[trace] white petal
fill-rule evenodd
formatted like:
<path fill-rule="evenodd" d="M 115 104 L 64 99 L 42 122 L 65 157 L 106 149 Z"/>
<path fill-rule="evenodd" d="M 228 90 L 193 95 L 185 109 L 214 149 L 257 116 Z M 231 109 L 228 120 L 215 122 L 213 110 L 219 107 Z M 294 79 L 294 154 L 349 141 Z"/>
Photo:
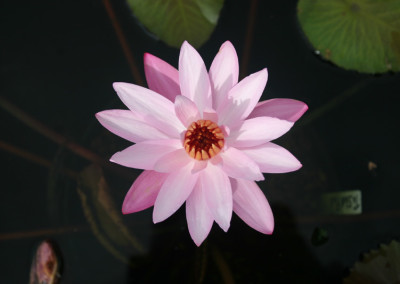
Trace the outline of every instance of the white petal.
<path fill-rule="evenodd" d="M 182 144 L 180 140 L 174 140 L 153 140 L 141 142 L 129 147 L 122 151 L 116 153 L 111 157 L 110 161 L 114 162 L 121 165 L 134 168 L 150 170 L 153 170 L 156 162 L 162 157 L 167 154 L 175 150 L 182 148 Z"/>
<path fill-rule="evenodd" d="M 207 71 L 203 61 L 201 57 L 198 53 L 189 43 L 185 41 L 182 45 L 180 53 L 179 62 L 179 77 L 181 93 L 185 96 L 195 102 L 198 108 L 201 113 L 206 107 L 211 108 L 212 104 L 211 88 Z"/>
<path fill-rule="evenodd" d="M 230 182 L 228 177 L 224 171 L 219 167 L 213 165 L 209 162 L 207 168 L 200 173 L 199 177 L 199 181 L 203 189 L 204 194 L 205 194 L 208 206 L 215 220 L 218 224 L 225 232 L 229 229 L 232 213 L 232 192 Z"/>
<path fill-rule="evenodd" d="M 273 143 L 269 142 L 268 143 L 254 147 L 248 148 L 243 148 L 240 150 L 257 163 L 261 171 L 267 173 L 282 173 L 291 172 L 297 170 L 302 167 L 301 163 L 286 149 Z"/>
<path fill-rule="evenodd" d="M 233 194 L 233 210 L 241 219 L 254 229 L 265 234 L 272 234 L 274 227 L 274 218 L 269 204 L 265 196 L 254 181 L 235 179 L 231 179 Z"/>
<path fill-rule="evenodd" d="M 153 218 L 153 222 L 156 223 L 163 221 L 169 217 L 178 210 L 183 203 L 184 203 L 191 193 L 196 183 L 198 178 L 198 174 L 191 174 L 191 169 L 194 164 L 190 163 L 183 168 L 182 168 L 174 172 L 170 173 L 160 190 L 154 205 Z"/>
<path fill-rule="evenodd" d="M 229 177 L 245 179 L 250 180 L 263 180 L 264 178 L 257 164 L 251 159 L 239 150 L 230 146 L 228 149 L 219 153 L 216 157 L 220 157 L 222 160 L 222 168 Z"/>
<path fill-rule="evenodd" d="M 175 114 L 174 105 L 170 100 L 148 89 L 136 85 L 125 83 L 114 83 L 113 85 L 119 97 L 128 108 L 142 115 L 148 124 L 152 125 L 169 135 L 169 136 L 178 138 L 181 132 L 185 129 Z"/>
<path fill-rule="evenodd" d="M 207 204 L 202 187 L 197 183 L 189 197 L 186 202 L 186 215 L 189 232 L 193 240 L 199 247 L 208 235 L 211 229 L 214 220 L 212 214 L 208 208 Z"/>

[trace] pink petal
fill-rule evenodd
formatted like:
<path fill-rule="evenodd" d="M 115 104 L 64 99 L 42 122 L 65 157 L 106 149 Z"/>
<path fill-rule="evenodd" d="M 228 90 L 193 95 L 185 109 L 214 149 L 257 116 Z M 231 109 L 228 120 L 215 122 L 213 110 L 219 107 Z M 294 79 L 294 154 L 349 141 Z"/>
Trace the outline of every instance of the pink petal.
<path fill-rule="evenodd" d="M 140 142 L 121 151 L 116 153 L 111 157 L 110 161 L 111 161 L 124 166 L 129 167 L 148 170 L 153 170 L 156 162 L 162 157 L 167 154 L 175 150 L 182 148 L 182 144 L 180 140 L 152 140 Z"/>
<path fill-rule="evenodd" d="M 211 108 L 212 106 L 211 88 L 207 71 L 203 61 L 201 57 L 198 53 L 189 43 L 185 41 L 182 45 L 180 53 L 179 62 L 179 78 L 181 91 L 182 95 L 186 96 L 196 104 L 201 113 L 206 107 Z"/>
<path fill-rule="evenodd" d="M 185 127 L 185 128 L 189 127 L 191 123 L 200 119 L 200 114 L 198 109 L 195 103 L 188 98 L 180 95 L 175 98 L 175 111 L 176 115 Z"/>
<path fill-rule="evenodd" d="M 136 212 L 141 211 L 150 207 L 153 206 L 159 191 L 161 187 L 168 175 L 169 174 L 160 173 L 153 171 L 145 171 L 140 174 L 131 187 L 128 192 L 123 203 L 122 210 L 123 214 L 127 214 Z"/>
<path fill-rule="evenodd" d="M 265 196 L 256 183 L 252 181 L 237 179 L 231 179 L 233 194 L 233 210 L 242 220 L 255 230 L 265 234 L 272 234 L 274 227 L 274 217 L 268 202 Z"/>
<path fill-rule="evenodd" d="M 237 121 L 246 119 L 247 117 L 253 110 L 260 98 L 266 85 L 268 77 L 267 69 L 264 69 L 247 77 L 241 81 L 230 90 L 228 94 L 228 99 L 221 103 L 220 107 L 217 111 L 220 119 L 219 124 L 225 124 L 229 126 L 233 126 Z"/>
<path fill-rule="evenodd" d="M 257 164 L 251 159 L 239 150 L 230 146 L 227 150 L 220 152 L 218 156 L 222 159 L 222 168 L 229 177 L 245 179 L 252 180 L 263 180 L 264 178 Z"/>
<path fill-rule="evenodd" d="M 110 131 L 115 134 L 123 138 L 135 143 L 140 142 L 146 140 L 151 140 L 168 139 L 169 137 L 164 133 L 160 131 L 156 128 L 152 126 L 147 124 L 141 117 L 129 110 L 106 110 L 96 114 L 96 117 L 103 126 Z"/>
<path fill-rule="evenodd" d="M 148 86 L 152 90 L 164 96 L 173 102 L 175 98 L 175 96 L 180 94 L 179 77 L 178 70 L 173 67 L 169 64 L 159 58 L 148 53 L 144 53 L 144 62 L 145 74 Z"/>
<path fill-rule="evenodd" d="M 283 173 L 295 171 L 302 167 L 302 164 L 288 151 L 284 148 L 273 143 L 270 142 L 265 144 L 245 149 L 241 149 L 242 152 L 255 161 L 258 165 L 261 171 L 267 173 Z"/>
<path fill-rule="evenodd" d="M 209 162 L 207 168 L 200 173 L 199 178 L 208 206 L 215 220 L 218 224 L 225 232 L 229 229 L 232 213 L 232 193 L 230 181 L 227 175 L 220 167 L 213 165 Z"/>
<path fill-rule="evenodd" d="M 212 227 L 214 219 L 207 205 L 204 194 L 202 186 L 199 186 L 199 183 L 197 183 L 189 197 L 186 201 L 186 215 L 189 232 L 193 240 L 198 247 L 205 239 L 208 235 Z"/>
<path fill-rule="evenodd" d="M 187 166 L 169 174 L 162 187 L 161 188 L 154 205 L 153 218 L 153 222 L 156 223 L 160 222 L 166 219 L 179 209 L 179 208 L 185 201 L 191 193 L 196 183 L 198 178 L 198 174 L 192 174 L 191 172 L 192 164 L 188 164 Z"/>
<path fill-rule="evenodd" d="M 211 86 L 213 93 L 213 97 L 214 109 L 218 109 L 221 103 L 227 100 L 228 92 L 233 86 L 237 84 L 238 80 L 239 68 L 238 59 L 235 48 L 233 46 L 229 41 L 226 41 L 221 47 L 219 51 L 215 57 L 210 68 L 209 73 Z"/>
<path fill-rule="evenodd" d="M 218 114 L 214 111 L 216 110 L 210 109 L 205 109 L 203 112 L 203 117 L 201 117 L 205 120 L 209 120 L 214 122 L 218 122 Z"/>
<path fill-rule="evenodd" d="M 249 118 L 258 117 L 262 116 L 275 117 L 279 119 L 286 120 L 293 122 L 297 121 L 307 110 L 308 106 L 304 103 L 300 101 L 291 99 L 271 99 L 269 100 L 263 101 L 257 104 L 257 105 L 253 111 L 249 116 Z"/>
<path fill-rule="evenodd" d="M 172 137 L 179 137 L 180 133 L 185 129 L 175 114 L 174 105 L 173 103 L 164 97 L 148 89 L 136 85 L 125 83 L 114 83 L 113 85 L 118 95 L 125 105 L 133 111 L 138 113 L 144 117 L 149 124 L 154 126 Z"/>
<path fill-rule="evenodd" d="M 249 147 L 256 146 L 275 139 L 281 136 L 287 132 L 293 126 L 293 122 L 290 122 L 286 120 L 281 120 L 276 118 L 270 117 L 257 117 L 251 119 L 245 120 L 239 128 L 235 130 L 231 130 L 230 135 L 227 139 L 230 146 L 235 147 Z"/>
<path fill-rule="evenodd" d="M 191 172 L 194 173 L 196 173 L 201 171 L 207 167 L 208 163 L 208 162 L 207 160 L 201 161 L 200 161 L 195 160 L 195 162 L 193 168 Z"/>
<path fill-rule="evenodd" d="M 159 171 L 157 172 L 169 173 L 185 166 L 189 163 L 192 162 L 194 165 L 194 159 L 190 157 L 187 153 L 185 149 L 182 148 L 169 153 L 165 155 L 157 161 L 154 167 L 154 170 Z"/>

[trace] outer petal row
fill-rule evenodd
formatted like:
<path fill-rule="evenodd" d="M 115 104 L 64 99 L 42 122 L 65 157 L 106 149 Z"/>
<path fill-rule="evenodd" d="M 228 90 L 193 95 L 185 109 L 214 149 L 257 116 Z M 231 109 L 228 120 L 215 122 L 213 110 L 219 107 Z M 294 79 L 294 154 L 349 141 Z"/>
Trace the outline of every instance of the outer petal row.
<path fill-rule="evenodd" d="M 208 235 L 212 227 L 214 219 L 208 207 L 205 196 L 203 188 L 199 182 L 198 182 L 186 202 L 186 216 L 189 232 L 193 240 L 198 247 L 205 239 Z"/>
<path fill-rule="evenodd" d="M 170 136 L 178 138 L 180 133 L 185 129 L 175 114 L 174 105 L 171 101 L 160 95 L 150 90 L 133 84 L 123 83 L 114 83 L 113 86 L 120 98 L 126 106 L 133 111 L 138 113 L 143 116 L 147 123 L 166 133 Z"/>
<path fill-rule="evenodd" d="M 242 151 L 232 147 L 230 147 L 226 150 L 220 152 L 218 156 L 222 159 L 222 168 L 226 174 L 230 177 L 250 180 L 254 180 L 258 181 L 264 179 L 259 167 L 254 161 L 242 152 Z"/>
<path fill-rule="evenodd" d="M 156 223 L 163 221 L 169 217 L 178 210 L 181 206 L 187 199 L 191 193 L 197 181 L 198 177 L 197 173 L 193 174 L 191 171 L 193 165 L 189 164 L 184 167 L 176 171 L 169 174 L 162 186 L 156 200 L 154 205 L 153 216 L 153 222 Z"/>
<path fill-rule="evenodd" d="M 140 142 L 127 148 L 122 151 L 116 153 L 111 157 L 110 161 L 114 162 L 121 165 L 128 167 L 149 170 L 153 170 L 157 161 L 162 157 L 167 154 L 176 150 L 182 148 L 182 144 L 180 140 L 151 140 Z"/>
<path fill-rule="evenodd" d="M 125 198 L 123 203 L 122 210 L 123 214 L 127 214 L 137 212 L 148 208 L 153 206 L 158 194 L 161 187 L 168 175 L 169 174 L 160 173 L 153 171 L 143 171 L 135 181 L 129 190 Z"/>
<path fill-rule="evenodd" d="M 222 229 L 226 232 L 229 228 L 231 219 L 232 211 L 232 193 L 230 181 L 228 177 L 222 169 L 209 163 L 206 169 L 200 172 L 199 181 L 205 195 L 209 210 L 210 210 L 215 220 Z"/>
<path fill-rule="evenodd" d="M 190 44 L 185 41 L 182 45 L 179 58 L 179 79 L 181 91 L 182 95 L 187 97 L 194 102 L 195 102 L 198 108 L 201 113 L 206 108 L 212 108 L 212 96 L 208 73 L 202 58 L 194 48 Z"/>
<path fill-rule="evenodd" d="M 217 111 L 219 115 L 219 124 L 225 124 L 230 127 L 235 125 L 239 121 L 245 120 L 255 107 L 261 96 L 266 85 L 268 77 L 267 68 L 260 71 L 252 74 L 242 80 L 229 91 L 227 100 L 222 103 Z"/>
<path fill-rule="evenodd" d="M 168 99 L 173 102 L 175 98 L 175 96 L 180 94 L 179 77 L 178 70 L 166 62 L 155 56 L 145 52 L 144 57 L 144 66 L 147 83 L 150 89 L 162 95 Z"/>
<path fill-rule="evenodd" d="M 257 146 L 249 148 L 242 148 L 241 151 L 247 156 L 256 162 L 262 172 L 267 173 L 283 173 L 295 171 L 302 167 L 302 165 L 289 151 L 282 147 L 270 142 Z"/>
<path fill-rule="evenodd" d="M 254 181 L 243 180 L 239 179 L 231 179 L 233 194 L 233 210 L 238 216 L 252 228 L 265 234 L 272 234 L 274 227 L 274 220 L 272 212 L 268 202 L 265 196 Z"/>
<path fill-rule="evenodd" d="M 162 132 L 156 128 L 148 124 L 142 117 L 135 113 L 129 110 L 106 110 L 96 114 L 96 117 L 103 126 L 110 131 L 115 134 L 123 138 L 135 143 L 140 142 L 146 140 L 150 140 L 169 139 L 168 135 Z"/>
<path fill-rule="evenodd" d="M 260 117 L 260 116 L 275 117 L 280 119 L 289 121 L 294 122 L 296 121 L 307 111 L 308 107 L 306 104 L 300 101 L 291 99 L 271 99 L 265 101 L 259 102 L 253 111 L 249 116 L 249 118 Z"/>
<path fill-rule="evenodd" d="M 239 68 L 238 59 L 235 48 L 233 46 L 229 41 L 226 41 L 221 47 L 219 51 L 215 57 L 212 63 L 209 71 L 210 81 L 213 93 L 213 105 L 214 109 L 218 109 L 223 102 L 227 100 L 228 93 L 231 88 L 237 84 L 238 80 Z"/>
<path fill-rule="evenodd" d="M 235 147 L 249 147 L 256 146 L 275 139 L 278 138 L 287 132 L 293 126 L 293 122 L 292 122 L 271 117 L 255 117 L 257 118 L 248 119 L 243 122 L 238 129 L 231 131 L 229 137 L 226 138 L 230 146 Z"/>

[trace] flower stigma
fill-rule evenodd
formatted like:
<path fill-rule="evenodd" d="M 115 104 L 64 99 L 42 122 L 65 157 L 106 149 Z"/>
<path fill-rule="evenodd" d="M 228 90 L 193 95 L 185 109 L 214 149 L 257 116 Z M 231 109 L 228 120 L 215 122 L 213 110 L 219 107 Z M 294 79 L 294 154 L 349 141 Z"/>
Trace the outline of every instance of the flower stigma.
<path fill-rule="evenodd" d="M 203 160 L 207 160 L 215 156 L 220 152 L 224 145 L 224 135 L 222 131 L 217 124 L 209 120 L 199 120 L 192 123 L 188 128 L 185 134 L 184 141 L 184 147 L 189 156 L 199 161 Z"/>

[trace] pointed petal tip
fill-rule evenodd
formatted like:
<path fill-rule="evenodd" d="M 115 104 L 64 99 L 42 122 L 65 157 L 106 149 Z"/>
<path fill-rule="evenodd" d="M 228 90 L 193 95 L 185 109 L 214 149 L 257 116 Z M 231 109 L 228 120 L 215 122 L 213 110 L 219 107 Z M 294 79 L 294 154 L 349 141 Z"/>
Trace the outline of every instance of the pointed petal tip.
<path fill-rule="evenodd" d="M 301 118 L 304 114 L 309 108 L 307 104 L 301 101 L 295 100 L 300 107 L 299 108 L 297 112 L 293 114 L 291 120 L 294 122 Z"/>
<path fill-rule="evenodd" d="M 196 245 L 198 247 L 203 243 L 209 234 L 209 232 L 206 234 L 200 234 L 193 232 L 192 233 L 190 229 L 189 228 L 189 233 L 191 238 L 192 238 L 193 241 Z"/>
<path fill-rule="evenodd" d="M 201 238 L 194 236 L 190 235 L 190 236 L 197 247 L 201 247 L 200 246 L 204 241 L 206 237 Z"/>
<path fill-rule="evenodd" d="M 154 209 L 153 212 L 152 219 L 154 224 L 155 224 L 159 223 L 163 221 L 160 217 L 156 215 Z"/>
<path fill-rule="evenodd" d="M 265 76 L 269 77 L 268 76 L 268 69 L 267 68 L 263 68 L 260 72 Z"/>
<path fill-rule="evenodd" d="M 156 62 L 161 61 L 161 59 L 154 55 L 146 52 L 143 55 L 144 65 L 151 65 L 151 63 L 158 63 Z"/>
<path fill-rule="evenodd" d="M 264 175 L 261 173 L 261 170 L 260 173 L 257 177 L 258 178 L 254 180 L 256 181 L 264 181 L 265 179 Z"/>
<path fill-rule="evenodd" d="M 232 46 L 234 45 L 230 42 L 232 41 L 226 40 L 222 45 L 222 46 L 226 45 L 230 45 Z"/>
<path fill-rule="evenodd" d="M 98 120 L 100 120 L 101 116 L 101 113 L 104 111 L 99 111 L 101 112 L 97 112 L 95 115 L 95 118 Z"/>
<path fill-rule="evenodd" d="M 113 84 L 112 85 L 114 90 L 118 93 L 118 91 L 122 89 L 128 85 L 128 83 L 122 82 L 113 82 Z"/>
<path fill-rule="evenodd" d="M 228 224 L 218 224 L 222 230 L 223 230 L 226 234 L 229 229 L 230 227 L 230 222 L 226 223 Z"/>
<path fill-rule="evenodd" d="M 155 56 L 152 55 L 152 54 L 145 52 L 143 55 L 144 60 L 150 59 Z"/>
<path fill-rule="evenodd" d="M 130 212 L 125 208 L 124 207 L 125 207 L 124 204 L 122 210 L 121 211 L 123 215 L 126 215 L 132 213 L 134 212 Z"/>
<path fill-rule="evenodd" d="M 299 118 L 309 109 L 308 105 L 306 103 L 302 103 L 304 104 L 302 108 L 300 113 L 299 114 Z"/>
<path fill-rule="evenodd" d="M 191 47 L 192 48 L 193 48 L 188 41 L 185 40 L 182 44 L 181 47 L 181 53 L 183 49 L 186 49 Z"/>
<path fill-rule="evenodd" d="M 225 48 L 231 48 L 236 51 L 232 43 L 228 40 L 226 41 L 221 45 L 220 50 L 221 50 Z"/>
<path fill-rule="evenodd" d="M 116 110 L 104 110 L 102 111 L 98 111 L 100 112 L 95 113 L 95 117 L 98 121 L 99 119 L 99 121 L 101 124 L 103 119 L 107 118 L 107 116 L 110 112 L 114 111 L 118 111 Z"/>
<path fill-rule="evenodd" d="M 272 225 L 272 228 L 268 228 L 266 227 L 258 231 L 260 232 L 267 235 L 272 235 L 274 230 L 274 225 Z"/>

